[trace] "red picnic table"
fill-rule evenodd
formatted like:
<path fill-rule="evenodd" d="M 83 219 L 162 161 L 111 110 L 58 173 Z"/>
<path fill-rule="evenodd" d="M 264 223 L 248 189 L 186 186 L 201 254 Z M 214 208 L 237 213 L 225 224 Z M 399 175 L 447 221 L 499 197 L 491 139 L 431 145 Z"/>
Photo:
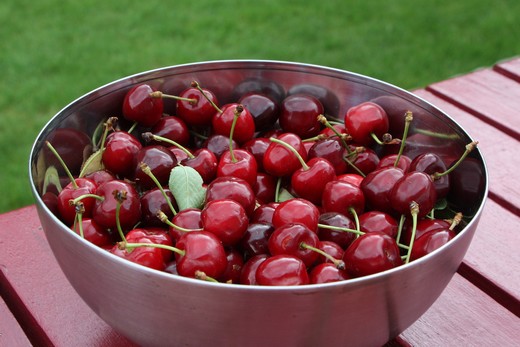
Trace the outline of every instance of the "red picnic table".
<path fill-rule="evenodd" d="M 516 176 L 520 167 L 520 157 L 516 151 L 520 149 L 520 56 L 479 70 L 430 85 L 414 93 L 447 112 L 477 140 L 488 166 L 490 186 L 489 196 L 474 239 L 462 264 L 442 295 L 420 319 L 387 346 L 520 346 L 520 183 Z M 99 318 L 79 297 L 63 275 L 49 247 L 37 216 L 35 206 L 29 206 L 0 215 L 0 346 L 135 346 Z"/>

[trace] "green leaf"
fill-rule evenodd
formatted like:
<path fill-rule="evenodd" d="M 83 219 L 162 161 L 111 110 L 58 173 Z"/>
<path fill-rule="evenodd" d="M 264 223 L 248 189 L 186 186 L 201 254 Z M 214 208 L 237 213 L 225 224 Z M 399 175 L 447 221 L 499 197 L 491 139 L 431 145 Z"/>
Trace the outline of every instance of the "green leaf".
<path fill-rule="evenodd" d="M 46 171 L 45 173 L 43 185 L 42 190 L 42 195 L 46 193 L 50 185 L 51 186 L 55 186 L 57 191 L 61 192 L 62 188 L 59 175 L 57 169 L 53 166 L 49 166 Z"/>
<path fill-rule="evenodd" d="M 177 203 L 179 210 L 181 211 L 188 208 L 202 208 L 205 198 L 206 190 L 203 186 L 203 179 L 197 171 L 191 167 L 178 165 L 171 170 L 169 181 L 169 188 Z"/>
<path fill-rule="evenodd" d="M 104 169 L 104 166 L 102 160 L 102 150 L 98 150 L 89 156 L 86 161 L 82 164 L 81 173 L 80 171 L 79 177 L 83 177 L 88 174 Z"/>

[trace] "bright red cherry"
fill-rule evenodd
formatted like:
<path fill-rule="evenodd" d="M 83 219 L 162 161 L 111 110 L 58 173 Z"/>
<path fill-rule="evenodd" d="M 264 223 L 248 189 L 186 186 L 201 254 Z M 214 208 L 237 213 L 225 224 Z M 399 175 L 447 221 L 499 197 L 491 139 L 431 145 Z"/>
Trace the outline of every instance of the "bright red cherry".
<path fill-rule="evenodd" d="M 334 167 L 332 165 L 327 159 L 317 157 L 309 160 L 304 166 L 293 173 L 291 177 L 291 186 L 295 193 L 300 197 L 308 200 L 317 205 L 321 204 L 322 200 L 322 196 L 325 188 L 328 183 L 336 179 L 336 175 Z"/>
<path fill-rule="evenodd" d="M 151 132 L 154 135 L 158 136 L 174 141 L 179 144 L 183 146 L 188 144 L 190 140 L 190 135 L 189 130 L 185 122 L 181 118 L 174 116 L 164 116 L 152 127 Z M 152 144 L 160 144 L 162 143 L 156 142 L 152 142 Z"/>
<path fill-rule="evenodd" d="M 420 258 L 436 250 L 446 244 L 456 236 L 455 232 L 454 232 L 448 228 L 439 229 L 430 231 L 424 234 L 415 240 L 410 256 L 410 260 L 415 260 Z"/>
<path fill-rule="evenodd" d="M 212 101 L 214 104 L 218 105 L 218 101 L 217 98 L 213 92 L 205 88 L 201 88 L 201 90 L 195 87 L 190 87 L 179 94 L 180 97 L 195 101 L 196 102 L 185 100 L 177 100 L 177 104 L 176 115 L 182 119 L 189 125 L 199 127 L 206 127 L 211 125 L 211 121 L 215 111 L 215 109 L 208 99 Z"/>
<path fill-rule="evenodd" d="M 200 148 L 193 153 L 193 157 L 187 158 L 181 161 L 181 165 L 192 167 L 194 169 L 200 174 L 204 182 L 204 183 L 208 184 L 216 177 L 218 162 L 216 155 L 211 151 L 205 148 Z"/>
<path fill-rule="evenodd" d="M 268 243 L 268 248 L 271 255 L 292 255 L 302 260 L 305 264 L 308 267 L 315 263 L 318 258 L 319 254 L 313 250 L 303 247 L 302 244 L 316 248 L 318 247 L 319 239 L 316 233 L 303 224 L 297 223 L 290 223 L 280 227 L 276 228 L 269 238 Z"/>
<path fill-rule="evenodd" d="M 389 131 L 389 121 L 388 116 L 382 107 L 372 102 L 364 102 L 350 108 L 345 115 L 344 119 L 344 123 L 348 133 L 352 137 L 354 142 L 366 146 L 372 144 L 374 141 L 373 136 L 381 137 L 381 136 Z"/>
<path fill-rule="evenodd" d="M 70 201 L 86 194 L 96 194 L 97 190 L 97 186 L 92 180 L 85 178 L 76 178 L 73 182 L 67 184 L 57 196 L 57 207 L 62 220 L 69 225 L 73 225 L 76 215 L 76 206 L 71 204 Z M 93 207 L 95 203 L 95 198 L 91 197 L 86 197 L 81 199 L 83 205 L 84 211 L 82 212 L 84 217 L 90 217 L 92 214 Z"/>
<path fill-rule="evenodd" d="M 252 187 L 256 184 L 257 172 L 258 172 L 256 159 L 254 157 L 250 152 L 242 149 L 231 149 L 224 152 L 220 158 L 217 167 L 217 177 L 222 177 L 231 176 L 244 179 Z"/>
<path fill-rule="evenodd" d="M 351 278 L 345 270 L 338 269 L 338 267 L 332 263 L 320 263 L 312 268 L 309 273 L 309 284 L 316 284 L 336 282 L 346 280 Z"/>
<path fill-rule="evenodd" d="M 142 145 L 136 137 L 129 133 L 124 131 L 116 131 L 108 135 L 106 139 L 105 149 L 103 150 L 102 157 L 103 164 L 107 170 L 121 177 L 133 178 L 136 162 L 137 153 L 142 149 Z"/>
<path fill-rule="evenodd" d="M 100 247 L 104 248 L 112 244 L 112 239 L 107 229 L 104 228 L 99 225 L 90 218 L 82 218 L 82 225 L 83 235 L 84 239 Z M 81 235 L 79 225 L 79 223 L 74 223 L 71 227 L 77 234 Z"/>
<path fill-rule="evenodd" d="M 163 100 L 160 98 L 152 97 L 150 94 L 157 90 L 146 84 L 140 84 L 131 88 L 126 94 L 123 103 L 123 116 L 130 121 L 136 122 L 145 127 L 150 127 L 157 123 L 163 114 Z"/>
<path fill-rule="evenodd" d="M 283 145 L 278 143 L 272 142 L 265 152 L 263 160 L 263 166 L 265 171 L 270 174 L 277 177 L 290 176 L 295 171 L 301 167 L 300 159 L 289 149 Z M 283 133 L 277 137 L 277 139 L 284 142 L 294 148 L 299 153 L 303 160 L 307 160 L 307 152 L 300 137 L 293 133 Z"/>
<path fill-rule="evenodd" d="M 346 249 L 356 237 L 355 233 L 340 230 L 339 228 L 355 230 L 355 224 L 350 218 L 343 214 L 336 212 L 325 212 L 320 215 L 318 233 L 320 240 L 325 241 L 331 241 L 339 245 L 342 249 Z M 325 226 L 336 227 L 336 228 L 328 228 Z"/>
<path fill-rule="evenodd" d="M 277 206 L 273 214 L 273 224 L 276 229 L 290 223 L 299 223 L 304 225 L 314 232 L 317 232 L 319 217 L 319 209 L 311 202 L 305 199 L 299 198 L 293 198 L 282 202 Z"/>
<path fill-rule="evenodd" d="M 325 212 L 338 212 L 346 215 L 350 215 L 354 213 L 359 215 L 365 210 L 365 198 L 363 192 L 360 187 L 359 187 L 347 182 L 338 180 L 328 182 L 325 186 L 322 197 L 322 207 Z"/>
<path fill-rule="evenodd" d="M 428 153 L 423 153 L 414 158 L 410 166 L 410 170 L 415 171 L 421 171 L 431 175 L 438 173 L 444 173 L 447 169 L 446 165 L 440 156 L 436 154 L 431 152 L 426 152 Z M 437 192 L 437 198 L 440 199 L 446 197 L 450 189 L 450 175 L 443 175 L 434 179 L 434 185 Z"/>
<path fill-rule="evenodd" d="M 367 233 L 377 231 L 381 231 L 387 234 L 392 238 L 396 238 L 398 231 L 398 224 L 397 220 L 390 215 L 386 213 L 379 211 L 375 211 L 374 210 L 365 212 L 359 216 L 360 231 Z"/>
<path fill-rule="evenodd" d="M 309 278 L 305 264 L 298 258 L 288 255 L 276 255 L 268 258 L 261 262 L 256 271 L 256 281 L 258 285 L 281 286 L 304 285 L 309 283 Z"/>
<path fill-rule="evenodd" d="M 379 162 L 376 168 L 380 168 L 388 166 L 396 166 L 395 164 L 397 160 L 398 156 L 397 154 L 390 154 L 382 157 Z M 408 156 L 404 155 L 400 155 L 397 163 L 397 167 L 401 168 L 406 174 L 410 170 L 410 166 L 412 162 L 412 161 Z"/>
<path fill-rule="evenodd" d="M 431 177 L 426 173 L 417 171 L 413 171 L 406 174 L 395 183 L 392 189 L 389 193 L 389 201 L 393 209 L 400 214 L 410 215 L 410 207 L 412 202 L 416 202 L 419 206 L 418 218 L 421 218 L 425 216 L 434 208 L 437 198 L 436 191 Z"/>
<path fill-rule="evenodd" d="M 260 172 L 257 175 L 256 181 L 253 187 L 254 192 L 257 200 L 261 205 L 275 201 L 277 179 L 273 176 L 266 173 Z"/>
<path fill-rule="evenodd" d="M 390 200 L 389 194 L 396 182 L 405 175 L 401 169 L 390 166 L 376 170 L 368 174 L 362 182 L 360 187 L 365 197 L 368 209 L 378 210 L 384 212 L 394 212 Z"/>
<path fill-rule="evenodd" d="M 207 188 L 205 201 L 208 203 L 213 200 L 230 199 L 240 203 L 244 208 L 248 216 L 252 214 L 255 208 L 256 202 L 253 190 L 249 184 L 245 180 L 235 177 L 218 177 L 209 184 Z"/>
<path fill-rule="evenodd" d="M 237 143 L 241 144 L 245 143 L 253 138 L 255 133 L 255 127 L 253 118 L 250 112 L 241 105 L 237 103 L 223 105 L 221 112 L 216 112 L 212 120 L 213 131 L 217 134 L 229 136 L 236 113 L 238 114 L 234 130 L 233 138 Z"/>
<path fill-rule="evenodd" d="M 242 205 L 235 201 L 230 199 L 223 199 L 219 200 L 213 200 L 207 203 L 201 214 L 203 229 L 216 235 L 222 242 L 226 246 L 234 246 L 243 236 L 247 228 L 249 220 L 245 210 Z"/>

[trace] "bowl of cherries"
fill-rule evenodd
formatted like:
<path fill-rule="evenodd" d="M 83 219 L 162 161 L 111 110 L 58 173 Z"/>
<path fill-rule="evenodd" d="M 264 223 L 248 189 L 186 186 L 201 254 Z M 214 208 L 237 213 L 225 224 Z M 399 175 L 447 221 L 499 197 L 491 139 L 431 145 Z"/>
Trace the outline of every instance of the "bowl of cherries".
<path fill-rule="evenodd" d="M 452 278 L 471 243 L 488 191 L 487 168 L 475 141 L 446 113 L 408 91 L 363 75 L 327 67 L 280 61 L 234 60 L 186 64 L 148 71 L 115 81 L 87 93 L 62 109 L 46 124 L 34 142 L 29 163 L 30 181 L 42 226 L 55 257 L 72 286 L 93 311 L 124 336 L 140 345 L 203 346 L 370 346 L 383 345 L 415 322 L 436 300 Z"/>

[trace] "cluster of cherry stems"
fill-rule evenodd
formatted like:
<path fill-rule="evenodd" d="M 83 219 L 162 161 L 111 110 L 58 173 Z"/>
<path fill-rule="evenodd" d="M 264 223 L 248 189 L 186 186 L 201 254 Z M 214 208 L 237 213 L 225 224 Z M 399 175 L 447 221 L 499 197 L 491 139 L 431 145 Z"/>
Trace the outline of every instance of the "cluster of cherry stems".
<path fill-rule="evenodd" d="M 127 92 L 122 107 L 122 117 L 135 125 L 126 131 L 119 128 L 117 117 L 108 118 L 102 125 L 102 135 L 92 139 L 96 149 L 76 177 L 67 171 L 70 182 L 56 194 L 44 194 L 44 200 L 60 219 L 88 241 L 116 255 L 147 267 L 183 276 L 227 283 L 255 285 L 299 285 L 331 282 L 375 274 L 407 263 L 432 252 L 451 240 L 462 217 L 459 213 L 447 220 L 434 218 L 436 203 L 445 199 L 450 187 L 449 173 L 477 144 L 471 143 L 459 161 L 449 169 L 436 153 L 423 153 L 412 159 L 404 154 L 406 136 L 413 117 L 411 111 L 404 114 L 404 130 L 401 140 L 390 137 L 388 115 L 379 104 L 369 101 L 349 108 L 342 122 L 330 122 L 324 114 L 322 102 L 310 93 L 298 93 L 282 97 L 255 90 L 245 91 L 237 102 L 219 106 L 215 93 L 194 83 L 177 96 L 164 94 L 147 84 L 137 85 Z M 164 103 L 167 98 L 175 100 L 175 115 L 164 114 Z M 392 153 L 379 156 L 373 148 L 378 146 L 396 149 Z M 66 166 L 51 142 L 47 142 L 48 149 Z M 173 180 L 174 168 L 182 168 Z"/>

